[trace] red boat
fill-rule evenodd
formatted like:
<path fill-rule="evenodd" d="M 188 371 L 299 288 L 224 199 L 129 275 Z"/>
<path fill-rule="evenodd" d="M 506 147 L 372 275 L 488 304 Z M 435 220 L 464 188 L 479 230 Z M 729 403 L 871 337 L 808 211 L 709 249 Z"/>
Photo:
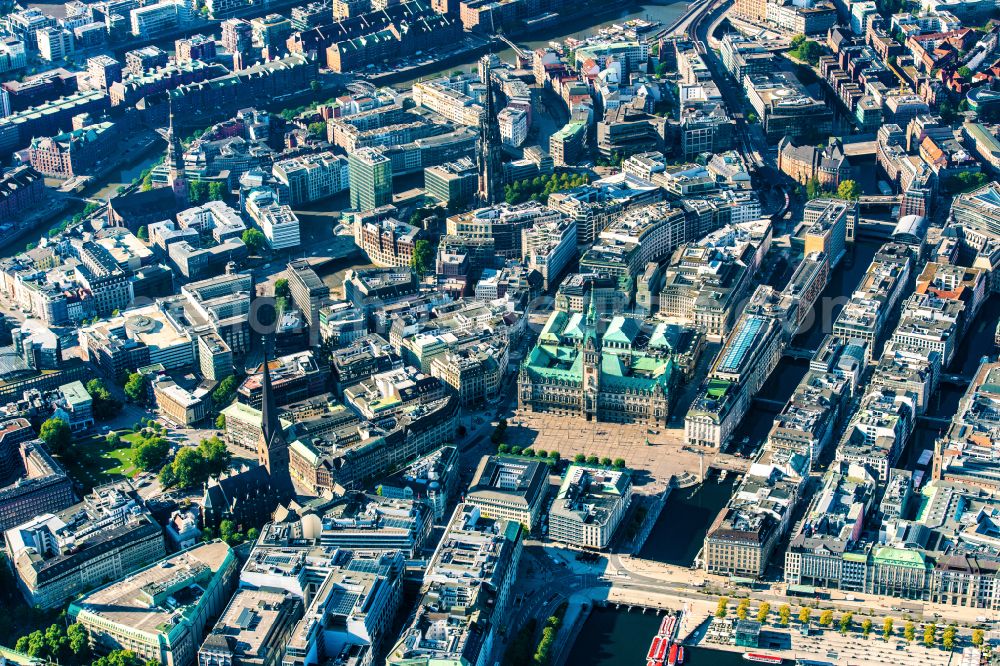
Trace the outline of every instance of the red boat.
<path fill-rule="evenodd" d="M 778 656 L 760 653 L 744 653 L 743 658 L 744 660 L 768 664 L 779 665 L 783 663 L 784 659 Z"/>
<path fill-rule="evenodd" d="M 661 622 L 659 634 L 662 637 L 670 638 L 676 623 L 676 618 L 672 615 L 667 617 Z"/>
<path fill-rule="evenodd" d="M 678 662 L 677 663 L 678 651 L 679 647 L 676 643 L 671 645 L 669 653 L 667 662 L 668 666 L 675 666 Z"/>
<path fill-rule="evenodd" d="M 660 648 L 661 638 L 657 636 L 653 638 L 647 656 L 647 660 L 651 660 L 656 658 L 656 653 Z"/>
<path fill-rule="evenodd" d="M 667 639 L 663 639 L 660 643 L 656 652 L 653 658 L 658 661 L 662 662 L 664 658 L 669 642 Z"/>

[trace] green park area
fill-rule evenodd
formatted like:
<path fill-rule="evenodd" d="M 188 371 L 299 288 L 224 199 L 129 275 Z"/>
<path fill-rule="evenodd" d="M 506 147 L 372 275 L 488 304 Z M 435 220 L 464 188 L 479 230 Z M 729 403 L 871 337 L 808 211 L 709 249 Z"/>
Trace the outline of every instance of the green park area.
<path fill-rule="evenodd" d="M 125 431 L 119 432 L 120 442 L 111 441 L 105 434 L 95 434 L 73 442 L 68 451 L 59 458 L 71 478 L 83 487 L 86 493 L 94 487 L 113 481 L 123 476 L 134 477 L 139 471 L 134 462 L 135 452 L 132 447 L 133 443 L 142 437 L 138 434 Z"/>

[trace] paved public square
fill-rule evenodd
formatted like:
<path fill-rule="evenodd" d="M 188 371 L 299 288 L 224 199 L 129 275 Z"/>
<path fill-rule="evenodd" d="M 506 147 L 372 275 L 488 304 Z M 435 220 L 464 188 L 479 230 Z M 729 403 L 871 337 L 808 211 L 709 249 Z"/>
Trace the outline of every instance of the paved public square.
<path fill-rule="evenodd" d="M 592 456 L 624 459 L 628 467 L 638 472 L 635 478 L 637 490 L 646 493 L 662 490 L 673 476 L 680 477 L 687 473 L 696 477 L 699 473 L 699 453 L 685 446 L 683 427 L 652 428 L 645 425 L 596 422 L 589 422 L 577 416 L 568 416 L 545 413 L 532 413 L 518 409 L 509 420 L 504 440 L 508 445 L 550 451 L 558 451 L 563 459 L 571 459 L 578 454 Z M 703 458 L 706 472 L 713 459 L 711 451 Z"/>

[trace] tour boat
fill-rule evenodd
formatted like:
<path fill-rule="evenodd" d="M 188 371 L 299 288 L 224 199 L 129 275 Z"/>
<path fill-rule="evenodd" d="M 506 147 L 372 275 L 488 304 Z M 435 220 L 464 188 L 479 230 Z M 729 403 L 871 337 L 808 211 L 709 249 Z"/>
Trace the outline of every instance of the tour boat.
<path fill-rule="evenodd" d="M 778 665 L 783 663 L 783 658 L 778 656 L 760 653 L 748 653 L 743 653 L 743 659 L 749 661 L 761 663 Z"/>
<path fill-rule="evenodd" d="M 662 639 L 653 657 L 655 661 L 662 663 L 669 643 L 669 639 Z"/>
<path fill-rule="evenodd" d="M 671 645 L 667 661 L 668 666 L 675 666 L 677 663 L 678 650 L 679 646 L 675 643 Z"/>
<path fill-rule="evenodd" d="M 661 637 L 656 636 L 652 640 L 647 657 L 648 661 L 654 659 L 657 652 L 660 646 L 661 641 Z"/>
<path fill-rule="evenodd" d="M 658 636 L 665 638 L 670 638 L 674 629 L 676 622 L 676 617 L 672 615 L 668 615 L 662 621 L 659 629 Z"/>

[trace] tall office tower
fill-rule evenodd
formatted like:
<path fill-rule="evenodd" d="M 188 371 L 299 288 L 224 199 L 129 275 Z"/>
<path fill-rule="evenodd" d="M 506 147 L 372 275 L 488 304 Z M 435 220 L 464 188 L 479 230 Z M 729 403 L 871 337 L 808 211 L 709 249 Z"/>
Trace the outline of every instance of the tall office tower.
<path fill-rule="evenodd" d="M 364 147 L 349 155 L 348 163 L 349 173 L 351 207 L 359 211 L 366 211 L 392 203 L 392 168 L 390 159 L 374 148 Z"/>

